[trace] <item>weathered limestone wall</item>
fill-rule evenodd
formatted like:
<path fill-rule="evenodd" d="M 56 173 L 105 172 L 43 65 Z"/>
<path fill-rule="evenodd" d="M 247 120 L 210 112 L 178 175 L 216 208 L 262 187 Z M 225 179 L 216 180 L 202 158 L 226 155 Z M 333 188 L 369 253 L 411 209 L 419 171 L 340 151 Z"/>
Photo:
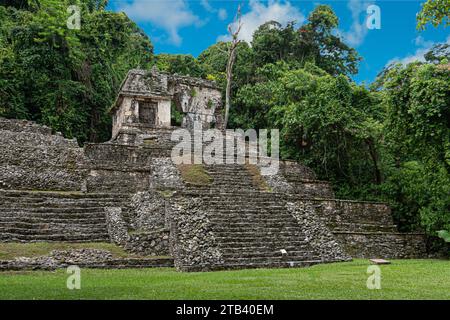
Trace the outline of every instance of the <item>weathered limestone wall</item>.
<path fill-rule="evenodd" d="M 150 184 L 150 188 L 160 190 L 169 190 L 182 189 L 184 186 L 178 169 L 175 165 L 170 157 L 161 157 L 159 158 L 153 158 L 150 165 L 151 171 Z"/>
<path fill-rule="evenodd" d="M 157 256 L 170 256 L 171 254 L 170 244 L 169 243 L 170 233 L 168 229 L 160 230 L 150 232 L 130 233 L 128 241 L 124 247 L 128 252 L 135 253 L 140 255 Z"/>
<path fill-rule="evenodd" d="M 337 200 L 312 200 L 300 200 L 301 205 L 306 210 L 314 213 L 323 220 L 338 241 L 349 255 L 356 258 L 422 258 L 426 256 L 426 242 L 424 234 L 418 233 L 398 233 L 392 219 L 390 207 L 384 203 L 374 203 L 353 201 Z"/>
<path fill-rule="evenodd" d="M 132 196 L 130 207 L 130 213 L 128 219 L 129 229 L 140 231 L 154 231 L 170 227 L 168 221 L 169 209 L 169 203 L 158 191 L 146 191 L 144 192 L 139 192 Z"/>
<path fill-rule="evenodd" d="M 28 121 L 0 119 L 0 188 L 7 189 L 31 189 L 48 190 L 79 191 L 88 172 L 83 167 L 85 161 L 83 149 L 79 148 L 75 140 L 66 139 L 59 134 L 53 135 L 51 129 Z"/>
<path fill-rule="evenodd" d="M 87 191 L 92 192 L 119 192 L 132 193 L 148 189 L 150 182 L 150 164 L 152 155 L 151 150 L 126 145 L 108 144 L 88 144 L 85 148 L 85 153 L 88 163 L 88 175 L 86 181 Z"/>
<path fill-rule="evenodd" d="M 0 118 L 0 188 L 7 189 L 32 190 L 131 193 L 147 190 L 151 187 L 173 189 L 181 186 L 177 168 L 170 163 L 170 130 L 157 137 L 148 135 L 140 138 L 140 146 L 108 143 L 100 144 L 87 144 L 84 148 L 80 148 L 75 140 L 66 139 L 59 134 L 53 135 L 51 129 L 28 121 L 12 120 Z"/>
<path fill-rule="evenodd" d="M 207 210 L 201 199 L 197 198 L 185 198 L 181 197 L 171 202 L 170 229 L 170 239 L 171 249 L 174 259 L 175 267 L 181 271 L 202 271 L 211 270 L 219 266 L 223 265 L 224 261 L 221 251 L 212 229 L 212 224 L 208 216 Z"/>
<path fill-rule="evenodd" d="M 272 191 L 282 193 L 294 194 L 304 198 L 334 199 L 334 193 L 329 182 L 317 180 L 315 173 L 308 167 L 292 161 L 280 161 L 278 173 L 274 175 L 262 176 Z"/>
<path fill-rule="evenodd" d="M 321 258 L 325 261 L 340 261 L 351 260 L 351 256 L 346 251 L 327 226 L 313 210 L 300 201 L 294 202 L 287 202 L 286 206 L 289 213 L 292 214 L 297 221 L 302 227 L 312 247 L 319 253 Z"/>
<path fill-rule="evenodd" d="M 216 116 L 216 111 L 222 107 L 221 102 L 222 94 L 212 82 L 200 79 L 180 76 L 171 76 L 170 79 L 172 89 L 174 93 L 174 101 L 178 109 L 185 114 L 183 121 L 182 126 L 188 128 L 193 128 L 194 121 L 201 121 L 205 129 L 210 128 L 210 124 L 217 122 Z"/>
<path fill-rule="evenodd" d="M 342 244 L 348 254 L 355 258 L 390 258 L 394 259 L 405 258 L 422 258 L 426 257 L 427 251 L 426 253 L 425 239 L 424 235 L 419 233 L 391 233 L 369 232 L 334 232 L 334 235 L 338 241 Z"/>
<path fill-rule="evenodd" d="M 157 103 L 155 112 L 156 112 L 155 126 L 160 128 L 169 127 L 171 126 L 171 104 L 170 99 L 154 97 L 150 99 L 146 99 L 138 97 L 128 96 L 120 98 L 119 106 L 114 110 L 113 118 L 112 139 L 114 140 L 118 135 L 120 131 L 130 131 L 134 128 L 131 125 L 137 128 L 145 129 L 146 127 L 150 127 L 150 124 L 141 123 L 139 116 L 139 111 L 145 101 L 151 101 Z"/>
<path fill-rule="evenodd" d="M 297 179 L 310 180 L 317 180 L 317 179 L 316 175 L 312 169 L 308 167 L 293 161 L 280 161 L 280 165 L 279 170 L 280 174 L 281 174 L 286 177 L 292 177 Z"/>
<path fill-rule="evenodd" d="M 342 227 L 347 228 L 347 227 L 352 228 L 356 225 L 370 224 L 384 226 L 392 226 L 393 224 L 390 207 L 384 203 L 375 203 L 355 201 L 328 199 L 325 200 L 321 199 L 309 199 L 307 200 L 301 200 L 304 205 L 309 207 L 333 229 Z"/>
<path fill-rule="evenodd" d="M 169 245 L 169 225 L 170 207 L 168 201 L 157 191 L 151 191 L 139 192 L 133 195 L 125 213 L 121 208 L 105 208 L 108 231 L 110 235 L 111 241 L 123 247 L 130 252 L 142 255 L 159 256 L 167 256 L 171 254 L 171 248 Z"/>

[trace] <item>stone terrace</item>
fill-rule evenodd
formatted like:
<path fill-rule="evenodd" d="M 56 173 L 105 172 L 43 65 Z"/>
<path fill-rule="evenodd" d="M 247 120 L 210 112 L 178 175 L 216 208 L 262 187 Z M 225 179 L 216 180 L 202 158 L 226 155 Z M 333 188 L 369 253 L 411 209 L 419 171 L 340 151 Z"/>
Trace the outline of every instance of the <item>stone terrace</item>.
<path fill-rule="evenodd" d="M 185 179 L 178 168 L 171 162 L 170 153 L 174 143 L 170 141 L 171 128 L 148 130 L 145 135 L 138 136 L 133 145 L 123 143 L 119 140 L 101 144 L 89 144 L 80 149 L 75 140 L 68 140 L 46 128 L 27 121 L 0 119 L 0 224 L 0 242 L 113 242 L 142 257 L 140 261 L 130 262 L 130 266 L 170 265 L 173 261 L 178 269 L 188 271 L 264 267 L 288 267 L 347 260 L 351 257 L 363 257 L 367 258 L 420 257 L 425 254 L 424 238 L 422 234 L 405 234 L 397 232 L 387 204 L 336 200 L 329 183 L 318 180 L 309 168 L 293 162 L 281 162 L 279 173 L 273 176 L 261 176 L 259 167 L 254 165 L 199 165 L 210 182 L 199 184 Z M 91 265 L 118 267 L 128 265 L 122 261 L 108 263 L 91 263 Z M 174 260 L 144 260 L 149 256 L 172 255 Z M 25 264 L 1 262 L 3 269 L 20 267 Z M 29 261 L 28 265 L 35 269 L 37 261 Z"/>

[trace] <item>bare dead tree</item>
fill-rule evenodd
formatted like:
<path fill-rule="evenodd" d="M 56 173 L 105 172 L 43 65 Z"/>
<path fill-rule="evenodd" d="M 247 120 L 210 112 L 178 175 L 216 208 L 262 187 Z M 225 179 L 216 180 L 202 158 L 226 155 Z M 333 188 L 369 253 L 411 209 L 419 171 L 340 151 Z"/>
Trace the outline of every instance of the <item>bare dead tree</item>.
<path fill-rule="evenodd" d="M 236 58 L 236 50 L 240 42 L 238 36 L 240 32 L 242 27 L 241 14 L 241 7 L 239 4 L 238 8 L 237 13 L 235 17 L 234 22 L 228 26 L 228 31 L 231 37 L 231 41 L 228 52 L 228 60 L 226 70 L 227 83 L 226 88 L 225 114 L 224 125 L 224 129 L 226 129 L 228 124 L 229 115 L 229 111 L 231 106 L 231 98 L 232 76 L 233 68 Z M 233 31 L 233 24 L 236 27 Z"/>

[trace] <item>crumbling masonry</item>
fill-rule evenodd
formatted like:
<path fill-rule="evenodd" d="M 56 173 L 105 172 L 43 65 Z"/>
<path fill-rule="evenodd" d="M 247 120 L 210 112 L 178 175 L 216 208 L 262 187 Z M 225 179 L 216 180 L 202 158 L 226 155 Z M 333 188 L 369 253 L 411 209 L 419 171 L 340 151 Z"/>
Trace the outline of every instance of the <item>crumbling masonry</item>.
<path fill-rule="evenodd" d="M 170 157 L 174 143 L 170 138 L 175 127 L 171 126 L 171 111 L 176 110 L 182 115 L 182 127 L 192 128 L 194 121 L 200 121 L 204 128 L 214 127 L 221 129 L 222 121 L 221 93 L 211 81 L 165 74 L 154 69 L 149 72 L 133 69 L 127 75 L 111 112 L 113 119 L 112 140 L 106 143 L 88 145 L 81 149 L 75 140 L 68 140 L 46 127 L 28 121 L 0 119 L 0 242 L 58 241 L 63 242 L 113 242 L 140 256 L 169 256 L 173 257 L 155 265 L 174 265 L 180 270 L 189 271 L 257 267 L 291 267 L 346 260 L 356 257 L 410 258 L 423 256 L 425 252 L 424 235 L 415 233 L 397 233 L 388 204 L 335 199 L 330 183 L 317 180 L 313 171 L 298 163 L 282 161 L 277 176 L 261 176 L 256 166 L 232 164 L 202 165 L 201 169 L 210 179 L 209 183 L 196 183 L 185 179 L 179 166 L 174 165 Z M 126 263 L 88 254 L 86 265 L 95 260 L 95 266 L 125 267 Z M 153 266 L 156 262 L 143 259 L 127 265 L 135 267 Z"/>

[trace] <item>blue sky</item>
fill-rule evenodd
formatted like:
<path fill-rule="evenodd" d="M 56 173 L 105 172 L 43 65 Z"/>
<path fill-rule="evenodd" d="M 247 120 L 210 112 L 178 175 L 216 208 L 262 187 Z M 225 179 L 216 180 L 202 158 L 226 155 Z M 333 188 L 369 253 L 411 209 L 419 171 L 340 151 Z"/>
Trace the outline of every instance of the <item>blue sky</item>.
<path fill-rule="evenodd" d="M 253 32 L 260 24 L 268 20 L 276 20 L 284 24 L 295 19 L 301 26 L 310 12 L 318 3 L 331 5 L 340 20 L 339 32 L 346 42 L 357 49 L 363 59 L 360 65 L 360 72 L 353 78 L 359 83 L 363 82 L 370 83 L 384 66 L 391 61 L 409 62 L 416 59 L 423 59 L 423 54 L 436 42 L 450 42 L 450 29 L 442 27 L 436 28 L 429 26 L 426 31 L 417 31 L 415 16 L 424 1 L 410 0 L 389 0 L 367 1 L 363 0 L 333 1 L 263 0 L 238 1 L 232 0 L 110 0 L 109 9 L 116 11 L 124 11 L 148 34 L 154 44 L 156 53 L 182 53 L 196 56 L 211 45 L 222 39 L 226 39 L 227 27 L 232 21 L 239 3 L 243 4 L 242 11 L 244 25 L 241 34 L 243 40 L 250 40 Z M 366 26 L 367 6 L 374 4 L 380 8 L 381 28 L 369 30 Z"/>

